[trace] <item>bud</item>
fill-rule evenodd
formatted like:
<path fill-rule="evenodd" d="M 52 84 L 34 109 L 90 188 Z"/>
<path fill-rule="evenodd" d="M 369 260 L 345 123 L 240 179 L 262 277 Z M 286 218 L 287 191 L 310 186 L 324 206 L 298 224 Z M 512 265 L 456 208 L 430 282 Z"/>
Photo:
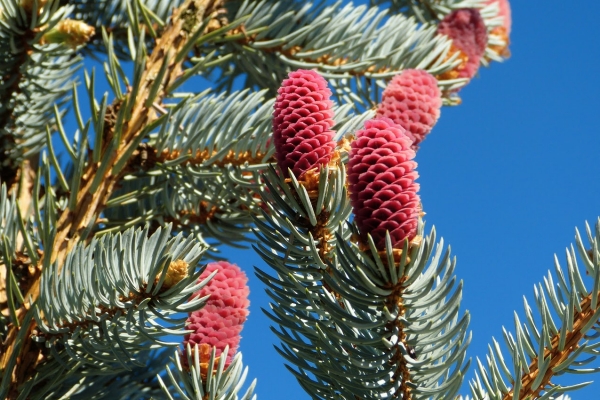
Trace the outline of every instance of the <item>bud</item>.
<path fill-rule="evenodd" d="M 336 145 L 333 139 L 335 133 L 330 129 L 334 126 L 332 106 L 331 92 L 325 79 L 316 72 L 309 70 L 298 70 L 290 73 L 288 78 L 283 81 L 274 105 L 273 128 L 277 162 L 283 173 L 287 177 L 289 168 L 297 178 L 302 178 L 307 171 L 329 164 Z"/>
<path fill-rule="evenodd" d="M 201 351 L 206 352 L 206 346 L 202 349 L 204 344 L 216 349 L 216 356 L 220 356 L 226 346 L 229 346 L 226 363 L 227 367 L 236 353 L 240 340 L 240 334 L 249 312 L 248 310 L 249 302 L 248 298 L 249 292 L 246 275 L 237 265 L 224 261 L 208 263 L 206 268 L 200 276 L 199 281 L 209 276 L 213 271 L 218 270 L 215 276 L 199 291 L 192 297 L 202 297 L 210 295 L 209 299 L 202 309 L 190 313 L 186 323 L 186 329 L 194 331 L 184 337 L 184 352 L 188 343 L 193 351 L 197 344 Z M 187 366 L 187 358 L 184 354 L 182 358 L 183 363 Z"/>
<path fill-rule="evenodd" d="M 176 260 L 171 262 L 167 270 L 167 272 L 161 288 L 165 290 L 172 287 L 188 276 L 188 268 L 189 264 L 183 260 Z M 160 274 L 156 279 L 160 279 Z"/>
<path fill-rule="evenodd" d="M 390 81 L 383 93 L 381 102 L 378 107 L 377 116 L 390 118 L 395 123 L 404 128 L 408 137 L 413 141 L 412 148 L 416 151 L 420 143 L 431 130 L 438 120 L 442 103 L 441 92 L 438 87 L 436 79 L 426 71 L 408 69 L 397 75 Z"/>
<path fill-rule="evenodd" d="M 461 64 L 452 70 L 440 75 L 438 79 L 466 78 L 471 79 L 476 73 L 479 67 L 481 58 L 484 54 L 488 41 L 486 25 L 478 10 L 466 8 L 457 10 L 445 16 L 438 26 L 438 34 L 447 35 L 452 41 L 453 46 L 450 54 L 453 54 L 456 50 L 460 51 Z"/>
<path fill-rule="evenodd" d="M 362 241 L 366 244 L 367 234 L 371 235 L 378 250 L 385 250 L 386 231 L 390 232 L 393 248 L 401 249 L 405 239 L 411 240 L 416 236 L 420 206 L 420 202 L 418 194 L 419 186 L 415 181 L 419 175 L 416 171 L 415 152 L 411 147 L 412 143 L 405 130 L 388 118 L 383 117 L 365 121 L 365 128 L 356 132 L 356 138 L 353 142 L 348 165 L 348 176 L 350 196 L 356 223 L 360 231 Z"/>
<path fill-rule="evenodd" d="M 42 44 L 53 43 L 61 43 L 74 49 L 87 43 L 95 33 L 94 27 L 88 25 L 82 21 L 67 19 L 61 21 L 54 27 L 44 34 L 42 38 Z"/>

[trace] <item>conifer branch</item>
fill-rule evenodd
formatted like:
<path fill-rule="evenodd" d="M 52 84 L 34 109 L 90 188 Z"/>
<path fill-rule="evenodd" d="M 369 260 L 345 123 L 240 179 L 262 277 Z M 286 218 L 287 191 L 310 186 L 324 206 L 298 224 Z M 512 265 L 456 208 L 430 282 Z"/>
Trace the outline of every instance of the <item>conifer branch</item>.
<path fill-rule="evenodd" d="M 105 136 L 102 140 L 102 163 L 89 162 L 83 174 L 77 195 L 76 208 L 72 210 L 68 208 L 58 217 L 53 247 L 44 257 L 50 257 L 50 262 L 62 265 L 67 255 L 77 244 L 86 239 L 86 230 L 96 220 L 115 190 L 126 169 L 114 170 L 115 165 L 128 155 L 139 140 L 139 135 L 143 134 L 145 126 L 156 118 L 151 103 L 156 102 L 160 103 L 165 94 L 163 90 L 180 76 L 185 55 L 176 61 L 177 56 L 206 16 L 219 1 L 215 0 L 187 0 L 182 6 L 175 10 L 170 21 L 157 41 L 154 49 L 148 58 L 135 95 L 130 94 L 117 101 L 116 106 L 126 105 L 130 110 L 130 116 L 120 132 L 114 132 L 114 121 L 105 121 Z M 21 355 L 12 379 L 12 396 L 16 396 L 16 389 L 31 372 L 39 356 L 23 354 L 29 351 L 38 352 L 27 344 L 21 348 Z M 10 329 L 4 346 L 0 368 L 5 369 L 15 350 L 18 327 L 14 324 Z M 37 279 L 25 295 L 26 302 L 19 313 L 19 320 L 25 317 L 25 310 L 30 308 L 39 296 L 39 280 Z M 118 135 L 119 139 L 115 150 L 111 149 L 109 144 Z M 159 74 L 162 80 L 154 82 Z M 104 176 L 96 176 L 101 170 Z M 30 363 L 23 362 L 26 358 Z"/>
<path fill-rule="evenodd" d="M 260 198 L 256 193 L 261 185 L 260 171 L 266 169 L 269 161 L 273 159 L 270 117 L 272 110 L 272 101 L 264 99 L 265 91 L 254 92 L 242 91 L 229 94 L 209 95 L 205 92 L 185 98 L 174 106 L 161 107 L 162 118 L 158 127 L 160 134 L 151 136 L 148 143 L 142 143 L 134 154 L 136 160 L 131 164 L 139 168 L 129 171 L 120 189 L 110 201 L 104 214 L 106 230 L 118 229 L 127 224 L 141 224 L 150 221 L 158 226 L 166 222 L 170 222 L 201 240 L 205 237 L 234 245 L 247 241 L 246 234 L 252 221 L 251 214 L 257 214 Z"/>
<path fill-rule="evenodd" d="M 406 310 L 403 299 L 404 283 L 408 280 L 408 276 L 399 277 L 398 283 L 394 285 L 390 296 L 388 296 L 386 307 L 390 310 L 398 309 L 398 318 L 390 323 L 389 330 L 398 336 L 398 343 L 393 347 L 392 351 L 394 354 L 391 359 L 391 363 L 395 364 L 395 370 L 392 379 L 402 382 L 394 394 L 395 397 L 409 400 L 413 398 L 411 387 L 415 385 L 411 376 L 409 364 L 403 355 L 401 350 L 401 346 L 408 352 L 411 358 L 416 358 L 416 355 L 407 341 L 408 336 L 400 317 L 404 317 Z M 403 262 L 400 258 L 397 262 Z M 408 250 L 408 246 L 404 249 Z"/>
<path fill-rule="evenodd" d="M 388 16 L 386 10 L 362 6 L 321 3 L 312 7 L 300 2 L 273 3 L 244 1 L 236 8 L 232 6 L 229 13 L 236 18 L 248 17 L 243 26 L 230 32 L 214 42 L 220 52 L 234 55 L 230 66 L 221 67 L 217 84 L 222 88 L 230 88 L 235 77 L 245 73 L 247 85 L 256 85 L 274 92 L 287 72 L 298 68 L 319 70 L 326 78 L 334 80 L 359 81 L 365 78 L 372 79 L 381 84 L 406 68 L 417 68 L 426 69 L 434 74 L 448 70 L 457 65 L 456 61 L 445 58 L 451 44 L 447 38 L 435 34 L 435 24 L 418 24 L 416 20 L 400 15 Z M 360 87 L 350 103 L 354 103 L 357 97 L 372 97 L 371 89 Z M 448 89 L 462 86 L 465 82 L 443 81 L 439 84 Z"/>
<path fill-rule="evenodd" d="M 585 336 L 584 327 L 589 328 L 590 324 L 598 320 L 597 307 L 592 307 L 592 300 L 594 296 L 590 294 L 582 300 L 577 308 L 581 310 L 574 313 L 572 330 L 566 333 L 566 337 L 561 339 L 561 333 L 559 332 L 552 337 L 550 347 L 544 350 L 543 360 L 537 357 L 533 358 L 528 367 L 529 373 L 522 375 L 519 392 L 516 398 L 520 399 L 533 398 L 538 398 L 551 385 L 551 381 L 555 374 L 554 370 L 563 363 L 575 352 L 580 348 L 580 343 Z M 514 398 L 514 389 L 504 395 L 503 400 L 510 400 Z M 547 363 L 549 359 L 549 365 L 545 366 L 544 370 L 539 370 L 540 363 Z M 561 340 L 565 341 L 561 351 Z"/>
<path fill-rule="evenodd" d="M 455 399 L 470 362 L 467 358 L 469 314 L 461 311 L 462 284 L 455 275 L 456 263 L 434 230 L 425 236 L 414 159 L 415 151 L 438 119 L 440 105 L 458 102 L 453 95 L 473 77 L 479 65 L 505 57 L 510 29 L 510 11 L 505 0 L 371 0 L 371 7 L 346 1 L 245 0 L 0 0 L 0 40 L 0 165 L 0 184 L 7 175 L 10 181 L 0 189 L 0 398 L 42 400 L 46 398 L 96 399 L 161 397 L 211 399 L 253 399 L 254 382 L 244 395 L 240 392 L 247 374 L 236 351 L 248 301 L 232 311 L 231 293 L 248 293 L 244 280 L 228 278 L 223 264 L 199 267 L 200 257 L 222 259 L 221 245 L 244 246 L 252 229 L 256 235 L 255 249 L 272 270 L 255 270 L 271 298 L 272 330 L 281 341 L 277 349 L 306 393 L 314 399 Z M 525 396 L 549 398 L 569 389 L 552 382 L 561 372 L 598 372 L 600 368 L 580 368 L 597 355 L 600 311 L 600 241 L 582 258 L 595 288 L 586 290 L 570 253 L 568 280 L 557 265 L 558 285 L 549 280 L 535 290 L 540 316 L 534 318 L 526 302 L 527 324 L 517 323 L 516 341 L 509 332 L 504 335 L 514 362 L 514 372 L 491 350 L 488 373 L 480 363 L 481 380 L 470 384 L 476 399 L 503 400 Z M 84 74 L 91 116 L 84 122 L 73 77 L 80 56 L 103 56 L 105 77 L 112 91 L 97 98 L 94 72 Z M 69 87 L 77 128 L 72 143 L 62 124 Z M 184 335 L 184 354 L 177 352 L 168 365 L 165 336 Z M 465 30 L 445 20 L 460 14 L 478 16 Z M 199 93 L 195 85 L 184 86 L 192 77 L 212 83 L 211 88 Z M 64 169 L 51 134 L 56 131 L 68 161 Z M 133 73 L 118 61 L 125 56 L 132 61 Z M 558 314 L 562 320 L 562 329 L 551 319 Z"/>
<path fill-rule="evenodd" d="M 65 99 L 66 92 L 64 83 L 70 79 L 72 67 L 78 60 L 73 54 L 73 49 L 61 44 L 41 47 L 47 34 L 64 18 L 70 8 L 50 9 L 41 2 L 34 8 L 33 2 L 10 0 L 0 14 L 3 21 L 0 27 L 0 35 L 3 39 L 0 48 L 1 63 L 0 72 L 0 181 L 8 184 L 9 191 L 17 190 L 22 168 L 27 168 L 34 172 L 37 168 L 38 151 L 45 145 L 44 129 L 46 124 L 50 125 L 54 122 L 50 116 L 53 103 L 57 102 L 59 106 Z M 24 195 L 21 191 L 20 197 Z"/>
<path fill-rule="evenodd" d="M 486 0 L 371 0 L 371 4 L 377 5 L 388 8 L 395 13 L 402 13 L 415 16 L 420 22 L 435 22 L 442 19 L 444 15 L 454 10 L 465 8 L 483 8 Z"/>
<path fill-rule="evenodd" d="M 580 234 L 576 229 L 576 246 L 580 260 L 584 266 L 587 274 L 593 278 L 593 288 L 587 289 L 582 275 L 579 271 L 575 248 L 567 249 L 567 268 L 562 269 L 555 255 L 555 277 L 549 272 L 542 283 L 535 286 L 535 303 L 539 315 L 536 317 L 525 298 L 525 323 L 521 322 L 515 312 L 515 323 L 516 331 L 514 335 L 504 330 L 504 336 L 512 363 L 506 361 L 498 343 L 495 339 L 490 347 L 486 365 L 480 362 L 476 378 L 470 384 L 473 397 L 488 397 L 492 400 L 505 400 L 515 398 L 549 398 L 569 390 L 584 386 L 591 382 L 587 382 L 569 387 L 562 386 L 553 380 L 559 375 L 570 372 L 578 374 L 599 372 L 599 368 L 583 368 L 597 357 L 598 320 L 600 319 L 600 309 L 598 301 L 600 297 L 600 254 L 598 250 L 600 242 L 600 219 L 596 226 L 596 236 L 593 238 L 591 228 L 586 224 L 587 235 L 592 250 L 585 250 Z"/>
<path fill-rule="evenodd" d="M 291 370 L 308 393 L 324 398 L 331 398 L 333 392 L 348 397 L 352 391 L 342 383 L 352 379 L 343 372 L 350 366 L 340 353 L 344 353 L 346 346 L 336 337 L 327 337 L 327 331 L 331 324 L 330 312 L 323 304 L 324 297 L 331 296 L 332 307 L 343 308 L 342 300 L 325 278 L 335 273 L 329 262 L 334 255 L 336 238 L 321 234 L 329 231 L 348 215 L 350 211 L 344 187 L 345 169 L 338 167 L 322 168 L 318 176 L 322 186 L 316 191 L 310 187 L 310 181 L 299 181 L 292 175 L 285 180 L 277 176 L 274 170 L 267 171 L 264 177 L 266 188 L 261 194 L 264 202 L 263 220 L 256 220 L 257 228 L 255 232 L 260 241 L 254 249 L 274 270 L 274 276 L 257 269 L 257 276 L 269 287 L 267 291 L 274 301 L 269 315 L 279 326 L 279 330 L 272 329 L 282 342 L 282 347 L 277 350 L 288 360 L 292 362 L 300 371 Z M 335 354 L 325 351 L 330 346 L 335 346 Z M 308 374 L 317 377 L 311 379 Z"/>
<path fill-rule="evenodd" d="M 246 164 L 254 165 L 265 163 L 265 154 L 261 152 L 252 155 L 250 151 L 240 152 L 236 152 L 231 150 L 224 155 L 226 156 L 220 156 L 221 152 L 217 150 L 213 150 L 211 154 L 208 150 L 198 151 L 194 154 L 190 152 L 186 154 L 181 154 L 177 151 L 164 151 L 159 154 L 155 154 L 154 159 L 158 162 L 164 162 L 176 160 L 181 157 L 187 157 L 180 165 L 184 166 L 189 165 L 195 166 L 202 165 L 206 165 L 208 160 L 214 159 L 217 155 L 220 159 L 210 164 L 219 167 L 223 167 L 228 165 L 235 166 L 242 166 Z M 267 159 L 266 162 L 273 161 L 272 159 Z"/>
<path fill-rule="evenodd" d="M 158 91 L 150 102 L 159 101 L 165 96 L 164 89 L 181 74 L 183 60 L 176 62 L 174 57 L 186 44 L 193 31 L 191 28 L 197 28 L 214 0 L 188 0 L 179 9 L 175 10 L 169 24 L 157 42 L 155 47 L 148 59 L 135 97 L 129 95 L 115 106 L 125 105 L 132 110 L 128 122 L 124 124 L 122 132 L 113 132 L 114 121 L 106 121 L 104 143 L 102 164 L 107 164 L 104 169 L 105 175 L 96 189 L 91 194 L 91 186 L 95 179 L 99 166 L 90 162 L 83 175 L 83 181 L 77 197 L 78 209 L 72 213 L 69 209 L 59 217 L 52 261 L 61 264 L 68 252 L 82 239 L 80 235 L 97 217 L 113 193 L 117 184 L 126 171 L 126 167 L 116 172 L 111 168 L 135 146 L 137 137 L 142 134 L 145 126 L 156 118 L 154 111 L 147 103 L 154 87 L 160 87 Z M 109 146 L 109 138 L 118 133 L 121 139 L 118 148 L 111 154 L 105 154 Z M 154 82 L 163 67 L 167 70 L 161 74 L 163 82 Z"/>
<path fill-rule="evenodd" d="M 196 268 L 205 248 L 191 237 L 185 238 L 180 234 L 172 238 L 170 226 L 148 235 L 148 228 L 141 230 L 128 229 L 123 233 L 95 238 L 90 245 L 79 244 L 68 257 L 60 274 L 56 263 L 43 271 L 41 288 L 42 294 L 37 304 L 35 317 L 38 323 L 36 342 L 47 342 L 46 347 L 64 346 L 70 350 L 70 356 L 83 363 L 105 363 L 111 354 L 125 366 L 137 351 L 143 349 L 144 342 L 160 342 L 160 337 L 169 334 L 182 334 L 184 327 L 183 319 L 172 318 L 175 314 L 199 308 L 203 302 L 202 297 L 185 302 L 191 294 L 204 286 L 209 279 L 198 281 L 201 271 Z M 156 319 L 170 319 L 171 325 L 166 328 L 152 321 Z M 135 246 L 140 255 L 130 256 L 131 246 Z M 119 274 L 126 274 L 134 279 L 123 279 Z M 135 320 L 145 321 L 139 324 L 131 324 Z M 67 343 L 64 339 L 65 335 L 71 339 Z M 140 278 L 135 279 L 136 272 Z M 111 331 L 106 328 L 107 322 Z"/>

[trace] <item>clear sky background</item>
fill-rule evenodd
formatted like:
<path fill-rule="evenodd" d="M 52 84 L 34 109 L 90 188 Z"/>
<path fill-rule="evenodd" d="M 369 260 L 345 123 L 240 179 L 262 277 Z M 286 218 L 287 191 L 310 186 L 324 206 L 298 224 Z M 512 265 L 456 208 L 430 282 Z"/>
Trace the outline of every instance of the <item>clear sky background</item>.
<path fill-rule="evenodd" d="M 464 281 L 462 309 L 470 311 L 473 339 L 469 352 L 471 357 L 485 357 L 492 335 L 502 341 L 502 325 L 514 332 L 513 314 L 515 309 L 523 316 L 523 294 L 533 303 L 533 288 L 553 266 L 554 253 L 564 263 L 564 249 L 573 242 L 575 226 L 583 230 L 586 219 L 593 225 L 600 214 L 600 170 L 599 166 L 600 134 L 598 119 L 600 112 L 600 47 L 597 36 L 600 1 L 513 1 L 512 57 L 505 63 L 494 63 L 461 91 L 462 106 L 443 109 L 440 121 L 422 145 L 418 157 L 422 200 L 428 226 L 435 225 L 439 236 L 443 237 L 458 260 L 457 276 Z M 270 321 L 260 310 L 269 306 L 262 284 L 254 275 L 253 266 L 266 267 L 261 259 L 251 251 L 231 250 L 230 260 L 239 264 L 249 274 L 251 290 L 251 314 L 242 334 L 241 349 L 249 369 L 249 379 L 258 378 L 257 393 L 260 400 L 300 400 L 309 398 L 284 366 L 283 360 L 273 348 L 276 338 L 269 329 Z M 598 399 L 599 383 L 570 395 L 577 400 Z M 571 384 L 600 377 L 592 375 L 565 381 Z M 461 395 L 469 394 L 466 380 Z M 99 86 L 99 97 L 105 89 Z M 592 365 L 600 366 L 600 360 Z"/>
<path fill-rule="evenodd" d="M 502 325 L 514 332 L 514 310 L 523 315 L 523 294 L 533 304 L 533 288 L 553 266 L 554 253 L 564 263 L 565 248 L 573 242 L 575 226 L 583 230 L 586 219 L 593 225 L 600 214 L 600 127 L 598 121 L 600 114 L 600 45 L 598 41 L 598 18 L 600 14 L 600 2 L 528 1 L 518 0 L 511 3 L 513 12 L 512 57 L 503 64 L 494 63 L 461 91 L 463 105 L 443 109 L 440 121 L 422 145 L 418 157 L 422 200 L 428 226 L 433 224 L 457 257 L 457 276 L 464 281 L 462 308 L 470 311 L 473 339 L 469 352 L 470 356 L 484 358 L 492 336 L 502 341 Z M 269 304 L 261 283 L 252 275 L 252 264 L 263 266 L 262 260 L 250 252 L 236 252 L 231 255 L 249 273 L 251 289 L 251 313 L 243 334 L 241 348 L 251 376 L 258 378 L 257 394 L 261 400 L 309 399 L 283 365 L 283 360 L 273 349 L 275 337 L 268 329 L 269 321 L 259 309 Z M 570 394 L 574 400 L 599 399 L 600 383 Z M 578 375 L 570 383 L 599 379 L 598 375 Z M 465 381 L 461 394 L 470 393 Z M 600 366 L 600 360 L 591 365 Z"/>

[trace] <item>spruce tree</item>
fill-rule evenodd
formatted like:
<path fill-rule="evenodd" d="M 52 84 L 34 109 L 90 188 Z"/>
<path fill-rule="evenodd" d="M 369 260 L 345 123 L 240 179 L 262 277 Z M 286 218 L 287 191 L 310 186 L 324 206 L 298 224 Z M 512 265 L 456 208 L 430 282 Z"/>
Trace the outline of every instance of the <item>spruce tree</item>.
<path fill-rule="evenodd" d="M 514 331 L 505 330 L 504 342 L 492 341 L 489 354 L 473 363 L 465 354 L 471 339 L 468 311 L 461 310 L 462 284 L 458 279 L 455 260 L 435 229 L 424 224 L 415 156 L 441 116 L 441 108 L 460 105 L 460 93 L 481 68 L 508 58 L 511 18 L 508 0 L 373 0 L 366 6 L 341 1 L 251 0 L 0 0 L 0 399 L 88 399 L 115 398 L 252 399 L 259 390 L 238 349 L 240 332 L 248 314 L 247 267 L 228 263 L 224 246 L 249 245 L 265 262 L 253 271 L 264 284 L 271 299 L 271 330 L 280 342 L 278 352 L 310 399 L 565 399 L 563 393 L 585 384 L 563 387 L 555 380 L 560 374 L 596 372 L 585 365 L 596 355 L 600 288 L 600 225 L 577 234 L 564 266 L 558 263 L 536 288 L 535 304 L 516 314 Z M 111 90 L 99 93 L 96 77 L 103 74 Z M 476 378 L 464 385 L 465 373 L 474 368 Z M 197 91 L 197 80 L 208 83 L 208 90 Z"/>

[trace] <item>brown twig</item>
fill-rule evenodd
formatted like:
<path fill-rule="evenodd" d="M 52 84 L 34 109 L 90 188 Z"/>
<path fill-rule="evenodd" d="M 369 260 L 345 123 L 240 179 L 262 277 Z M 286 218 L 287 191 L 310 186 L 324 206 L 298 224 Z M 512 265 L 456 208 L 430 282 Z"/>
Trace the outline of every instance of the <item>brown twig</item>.
<path fill-rule="evenodd" d="M 400 277 L 397 283 L 391 283 L 392 292 L 388 297 L 386 303 L 389 310 L 398 309 L 398 318 L 390 322 L 388 328 L 390 331 L 395 330 L 398 332 L 398 342 L 403 344 L 405 348 L 414 353 L 414 350 L 409 346 L 403 324 L 400 318 L 405 314 L 406 310 L 403 299 L 403 294 L 406 288 L 405 284 L 409 277 L 406 275 Z M 401 398 L 404 400 L 408 400 L 412 399 L 411 378 L 410 368 L 408 363 L 405 359 L 398 345 L 395 345 L 392 350 L 394 354 L 390 362 L 395 364 L 396 368 L 392 379 L 402 381 L 396 392 L 394 398 Z M 409 256 L 411 249 L 421 246 L 422 242 L 422 237 L 417 235 L 409 242 L 408 253 L 404 263 L 408 264 L 411 262 Z M 394 259 L 394 263 L 400 263 L 402 259 L 402 250 L 398 249 L 394 249 L 393 253 Z M 387 252 L 380 252 L 379 255 L 383 263 L 387 266 Z M 410 357 L 416 357 L 413 353 Z"/>
<path fill-rule="evenodd" d="M 301 226 L 305 226 L 308 232 L 310 232 L 313 238 L 318 241 L 316 245 L 320 259 L 325 263 L 332 260 L 334 248 L 331 244 L 334 235 L 328 227 L 329 220 L 331 216 L 330 212 L 322 209 L 317 217 L 317 224 L 313 226 L 308 219 L 304 217 L 300 217 L 298 222 Z M 305 172 L 303 176 L 297 182 L 306 189 L 313 208 L 316 208 L 319 193 L 320 169 L 314 169 Z M 339 150 L 335 150 L 329 163 L 330 171 L 337 166 L 340 159 Z M 321 285 L 336 297 L 336 299 L 342 298 L 328 283 L 323 280 Z M 333 270 L 328 265 L 324 271 L 333 277 Z M 296 200 L 300 205 L 302 203 L 297 193 Z M 286 182 L 291 183 L 291 179 L 287 178 Z"/>
<path fill-rule="evenodd" d="M 318 241 L 316 245 L 320 259 L 325 262 L 332 259 L 333 246 L 329 243 L 333 238 L 333 233 L 327 227 L 330 217 L 330 213 L 322 209 L 317 218 L 317 224 L 312 227 L 308 219 L 302 218 L 301 224 L 305 225 L 314 239 Z M 305 172 L 302 178 L 297 182 L 306 189 L 312 205 L 315 209 L 318 197 L 320 169 L 313 169 Z M 336 152 L 330 165 L 335 166 L 339 158 Z M 296 201 L 301 204 L 300 198 L 296 195 Z M 324 286 L 328 289 L 333 292 L 324 281 Z M 331 276 L 332 272 L 328 266 L 327 271 Z"/>
<path fill-rule="evenodd" d="M 165 222 L 174 224 L 174 226 L 181 227 L 189 226 L 190 224 L 205 225 L 209 220 L 213 220 L 216 214 L 222 211 L 217 207 L 208 203 L 207 201 L 201 201 L 199 205 L 199 212 L 181 211 L 179 214 L 179 218 L 169 217 L 164 217 Z M 184 218 L 186 222 L 183 222 Z"/>
<path fill-rule="evenodd" d="M 296 55 L 306 50 L 299 45 L 297 45 L 286 48 L 285 45 L 276 45 L 269 47 L 264 47 L 262 46 L 256 50 L 268 53 L 278 53 L 288 58 L 306 62 L 311 62 L 336 67 L 348 64 L 350 62 L 357 62 L 360 60 L 351 60 L 345 57 L 339 57 L 328 54 L 321 55 L 313 58 L 309 57 L 301 58 Z M 230 35 L 235 36 L 239 35 L 244 32 L 244 36 L 237 40 L 236 42 L 242 46 L 250 46 L 255 40 L 258 35 L 245 35 L 245 30 L 243 26 L 230 32 Z M 367 73 L 383 73 L 391 71 L 392 69 L 386 66 L 376 69 L 373 65 L 365 69 L 359 71 L 357 70 L 347 71 L 348 75 L 361 76 Z M 266 37 L 257 42 L 272 40 Z"/>
<path fill-rule="evenodd" d="M 222 167 L 226 165 L 241 166 L 246 163 L 253 164 L 263 163 L 264 154 L 260 152 L 253 156 L 250 151 L 248 151 L 241 153 L 237 153 L 231 150 L 219 160 L 212 162 L 211 165 Z M 217 149 L 210 153 L 207 149 L 202 151 L 198 151 L 194 154 L 186 154 L 191 157 L 181 163 L 184 165 L 199 165 L 204 163 L 218 153 Z M 183 155 L 178 151 L 172 151 L 166 150 L 159 154 L 157 152 L 154 159 L 159 162 L 163 162 L 177 159 Z"/>
<path fill-rule="evenodd" d="M 390 282 L 386 288 L 393 290 L 386 300 L 386 307 L 390 310 L 397 310 L 398 317 L 394 321 L 390 321 L 387 326 L 388 331 L 398 331 L 398 343 L 402 343 L 405 348 L 409 350 L 409 355 L 412 351 L 411 357 L 416 357 L 412 348 L 408 343 L 406 334 L 404 330 L 404 326 L 400 318 L 405 314 L 406 310 L 403 299 L 403 294 L 406 288 L 405 284 L 409 277 L 405 275 L 398 278 L 398 282 Z M 402 353 L 399 346 L 395 345 L 391 350 L 393 354 L 390 360 L 390 364 L 395 365 L 395 370 L 393 374 L 392 380 L 401 382 L 393 397 L 405 400 L 409 400 L 413 398 L 411 394 L 412 390 L 410 386 L 411 378 L 410 368 Z M 418 235 L 409 242 L 408 253 L 404 263 L 407 265 L 411 262 L 410 257 L 411 249 L 421 246 L 422 242 L 422 237 Z M 402 261 L 403 250 L 399 249 L 392 250 L 394 264 L 398 264 Z M 368 254 L 370 253 L 370 247 L 358 237 L 356 237 L 360 249 Z M 383 264 L 389 268 L 387 256 L 387 251 L 379 251 L 378 256 Z M 397 268 L 394 265 L 390 268 Z"/>
<path fill-rule="evenodd" d="M 410 371 L 407 363 L 398 345 L 393 347 L 394 354 L 390 362 L 397 366 L 392 379 L 396 380 L 401 379 L 401 386 L 396 390 L 395 398 L 400 398 L 404 400 L 408 400 L 412 399 L 411 389 L 408 383 L 411 381 Z M 405 288 L 404 284 L 409 277 L 403 276 L 398 283 L 394 286 L 392 294 L 388 298 L 387 306 L 391 310 L 397 307 L 398 311 L 398 318 L 394 321 L 390 322 L 389 330 L 396 328 L 399 333 L 399 342 L 403 343 L 408 349 L 407 340 L 407 336 L 404 331 L 404 327 L 399 318 L 404 315 L 406 310 L 403 304 L 403 293 Z"/>

